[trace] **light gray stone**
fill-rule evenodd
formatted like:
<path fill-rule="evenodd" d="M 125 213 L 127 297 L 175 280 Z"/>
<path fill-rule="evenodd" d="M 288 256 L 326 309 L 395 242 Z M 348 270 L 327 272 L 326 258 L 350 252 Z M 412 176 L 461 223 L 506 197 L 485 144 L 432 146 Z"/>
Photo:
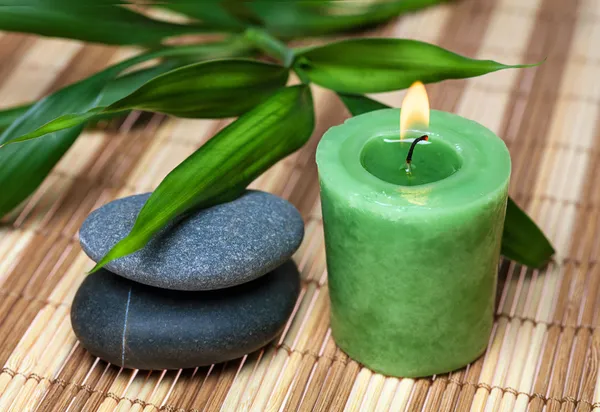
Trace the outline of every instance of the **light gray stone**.
<path fill-rule="evenodd" d="M 170 225 L 155 236 L 142 250 L 108 263 L 106 269 L 126 278 L 148 285 L 172 290 L 210 290 L 230 287 L 253 280 L 271 271 L 290 258 L 300 245 L 304 234 L 304 225 L 299 212 L 287 201 L 268 193 L 257 191 L 247 191 L 244 195 L 233 201 L 195 212 Z M 83 249 L 90 258 L 97 262 L 119 241 L 127 235 L 134 224 L 135 218 L 150 194 L 142 194 L 116 200 L 101 207 L 90 214 L 80 229 L 80 242 Z"/>

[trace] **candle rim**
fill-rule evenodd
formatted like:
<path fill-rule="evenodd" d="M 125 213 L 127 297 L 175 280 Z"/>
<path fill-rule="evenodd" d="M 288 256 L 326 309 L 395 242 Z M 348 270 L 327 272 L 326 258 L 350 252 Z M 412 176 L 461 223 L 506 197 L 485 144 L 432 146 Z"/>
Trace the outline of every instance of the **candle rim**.
<path fill-rule="evenodd" d="M 427 130 L 414 130 L 418 133 L 426 133 L 433 137 L 443 139 L 452 144 L 461 143 L 457 149 L 463 160 L 463 164 L 460 170 L 442 180 L 415 186 L 403 186 L 383 181 L 364 169 L 360 163 L 360 154 L 366 142 L 375 136 L 399 136 L 399 126 L 398 121 L 400 109 L 389 108 L 371 112 L 348 119 L 344 124 L 331 128 L 323 137 L 317 148 L 316 159 L 322 184 L 330 184 L 334 181 L 344 182 L 352 188 L 352 198 L 359 202 L 361 198 L 369 202 L 390 206 L 390 209 L 417 210 L 424 208 L 447 209 L 485 202 L 496 195 L 498 191 L 506 191 L 510 174 L 510 155 L 503 141 L 487 128 L 476 122 L 454 114 L 431 109 L 431 123 Z M 464 197 L 459 201 L 461 193 Z M 455 200 L 449 202 L 448 197 Z"/>

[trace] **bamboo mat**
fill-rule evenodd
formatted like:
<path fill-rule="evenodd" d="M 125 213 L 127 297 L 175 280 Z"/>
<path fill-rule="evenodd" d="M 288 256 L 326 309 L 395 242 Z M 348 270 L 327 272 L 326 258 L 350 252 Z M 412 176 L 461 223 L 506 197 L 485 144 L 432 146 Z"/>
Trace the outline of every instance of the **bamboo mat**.
<path fill-rule="evenodd" d="M 86 131 L 34 196 L 0 225 L 0 365 L 0 411 L 30 411 L 260 411 L 331 410 L 368 411 L 497 411 L 600 411 L 600 339 L 599 318 L 600 270 L 596 260 L 600 250 L 600 12 L 599 0 L 465 0 L 418 12 L 378 29 L 375 34 L 429 41 L 467 55 L 513 63 L 547 60 L 540 68 L 501 72 L 470 80 L 446 82 L 428 87 L 433 108 L 460 114 L 483 123 L 504 138 L 514 158 L 511 194 L 540 224 L 558 249 L 556 259 L 545 271 L 531 271 L 506 261 L 501 264 L 496 324 L 486 354 L 463 370 L 423 379 L 389 379 L 362 367 L 337 349 L 330 335 L 327 281 L 314 151 L 321 135 L 329 126 L 340 123 L 348 115 L 331 93 L 315 89 L 319 123 L 312 139 L 302 150 L 276 165 L 252 185 L 285 197 L 298 207 L 306 221 L 306 237 L 295 257 L 303 275 L 303 287 L 295 312 L 281 339 L 261 351 L 224 364 L 181 371 L 125 371 L 90 356 L 78 343 L 70 327 L 69 310 L 72 297 L 92 263 L 80 250 L 76 232 L 90 210 L 117 197 L 152 190 L 168 172 L 225 124 L 221 121 L 172 119 L 157 115 L 145 120 L 134 112 L 117 127 Z M 133 51 L 61 40 L 0 33 L 0 107 L 35 99 L 133 53 Z M 390 105 L 400 106 L 402 92 L 376 96 Z"/>

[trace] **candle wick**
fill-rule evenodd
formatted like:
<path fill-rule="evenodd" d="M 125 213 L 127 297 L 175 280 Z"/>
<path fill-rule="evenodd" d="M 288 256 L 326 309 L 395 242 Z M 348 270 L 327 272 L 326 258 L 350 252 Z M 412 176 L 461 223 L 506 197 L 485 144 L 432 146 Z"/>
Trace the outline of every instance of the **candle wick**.
<path fill-rule="evenodd" d="M 414 150 L 416 145 L 421 141 L 428 141 L 429 138 L 428 135 L 424 135 L 414 140 L 411 145 L 406 158 L 406 167 L 407 173 L 411 174 L 411 164 Z"/>

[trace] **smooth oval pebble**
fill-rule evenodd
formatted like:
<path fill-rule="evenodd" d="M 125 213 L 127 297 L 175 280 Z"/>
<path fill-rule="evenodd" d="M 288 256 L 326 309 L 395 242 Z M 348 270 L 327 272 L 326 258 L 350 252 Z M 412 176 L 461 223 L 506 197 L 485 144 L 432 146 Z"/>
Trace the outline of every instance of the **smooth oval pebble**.
<path fill-rule="evenodd" d="M 75 296 L 71 311 L 71 322 L 76 335 L 89 352 L 115 365 L 138 369 L 175 369 L 202 366 L 234 359 L 261 348 L 280 334 L 293 310 L 300 288 L 299 274 L 294 264 L 289 261 L 272 272 L 251 282 L 231 288 L 215 291 L 175 291 L 156 288 L 131 281 L 104 270 L 87 276 Z"/>
<path fill-rule="evenodd" d="M 233 201 L 195 212 L 159 232 L 142 250 L 108 263 L 104 268 L 132 280 L 149 285 L 174 290 L 211 290 L 235 286 L 255 279 L 269 272 L 290 258 L 300 245 L 304 234 L 303 220 L 295 207 L 283 199 L 268 193 L 257 191 L 247 191 L 244 195 Z M 119 241 L 129 233 L 140 210 L 150 195 L 150 193 L 119 199 L 109 203 L 92 212 L 82 225 L 79 235 L 82 248 L 89 257 L 97 262 Z"/>

